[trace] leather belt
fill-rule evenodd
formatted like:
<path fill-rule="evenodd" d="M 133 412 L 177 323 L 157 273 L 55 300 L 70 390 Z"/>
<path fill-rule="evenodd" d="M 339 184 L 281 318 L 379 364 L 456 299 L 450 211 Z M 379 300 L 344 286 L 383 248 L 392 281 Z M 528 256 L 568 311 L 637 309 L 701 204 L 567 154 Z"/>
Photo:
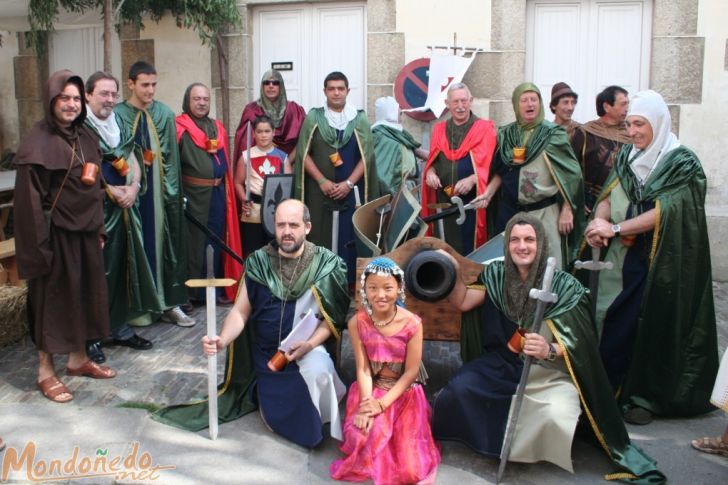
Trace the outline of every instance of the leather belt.
<path fill-rule="evenodd" d="M 182 175 L 182 180 L 184 184 L 195 186 L 202 186 L 217 187 L 223 182 L 223 178 L 207 179 L 200 178 L 187 175 Z"/>
<path fill-rule="evenodd" d="M 550 197 L 530 204 L 516 204 L 518 211 L 527 212 L 533 211 L 547 207 L 558 202 L 558 198 L 556 194 Z"/>

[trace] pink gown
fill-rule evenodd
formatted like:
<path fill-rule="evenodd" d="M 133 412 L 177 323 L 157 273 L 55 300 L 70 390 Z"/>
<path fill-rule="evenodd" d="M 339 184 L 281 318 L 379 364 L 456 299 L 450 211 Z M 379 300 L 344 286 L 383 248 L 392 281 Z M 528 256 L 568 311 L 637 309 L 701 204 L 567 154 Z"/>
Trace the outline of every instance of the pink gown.
<path fill-rule="evenodd" d="M 360 395 L 358 383 L 354 382 L 350 387 L 346 407 L 346 418 L 344 426 L 344 441 L 340 447 L 346 456 L 333 462 L 330 466 L 331 478 L 357 482 L 371 480 L 376 484 L 398 484 L 433 483 L 440 460 L 440 451 L 432 436 L 431 429 L 431 410 L 420 382 L 416 382 L 381 414 L 376 416 L 372 427 L 367 436 L 354 425 L 354 416 L 358 410 Z M 421 321 L 416 315 L 395 335 L 387 337 L 380 334 L 365 311 L 360 310 L 357 315 L 357 328 L 371 365 L 374 378 L 373 395 L 377 399 L 382 397 L 394 383 L 392 379 L 376 379 L 376 373 L 384 365 L 401 375 L 404 370 L 407 343 L 421 325 Z"/>

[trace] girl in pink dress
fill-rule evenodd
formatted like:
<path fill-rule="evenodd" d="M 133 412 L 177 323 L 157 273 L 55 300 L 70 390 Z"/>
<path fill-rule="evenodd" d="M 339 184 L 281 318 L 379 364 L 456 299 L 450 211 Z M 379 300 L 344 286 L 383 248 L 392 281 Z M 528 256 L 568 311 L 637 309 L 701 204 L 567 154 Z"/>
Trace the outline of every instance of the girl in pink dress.
<path fill-rule="evenodd" d="M 404 276 L 402 271 L 391 259 L 380 257 L 372 260 L 362 273 L 360 290 L 363 308 L 347 323 L 356 363 L 357 381 L 351 385 L 347 399 L 344 429 L 344 441 L 340 447 L 346 456 L 333 462 L 329 468 L 333 479 L 361 482 L 371 479 L 375 484 L 395 484 L 434 483 L 441 452 L 433 439 L 430 426 L 431 410 L 422 388 L 426 375 L 422 362 L 423 331 L 420 318 L 404 308 Z"/>

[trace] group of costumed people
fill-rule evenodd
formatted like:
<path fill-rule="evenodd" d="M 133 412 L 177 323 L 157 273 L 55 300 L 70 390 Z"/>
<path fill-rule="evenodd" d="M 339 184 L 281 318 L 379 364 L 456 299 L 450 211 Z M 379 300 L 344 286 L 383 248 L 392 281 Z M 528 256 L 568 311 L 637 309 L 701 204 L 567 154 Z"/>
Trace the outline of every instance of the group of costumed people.
<path fill-rule="evenodd" d="M 671 119 L 663 99 L 651 90 L 636 94 L 628 115 L 631 142 L 620 149 L 587 226 L 581 169 L 563 128 L 544 120 L 542 97 L 534 84 L 518 85 L 512 98 L 516 121 L 499 129 L 470 111 L 471 95 L 465 84 L 452 85 L 447 96 L 452 119 L 434 126 L 431 149 L 423 173 L 422 214 L 431 214 L 456 195 L 476 206 L 461 227 L 446 219 L 443 236 L 459 254 L 467 254 L 503 231 L 505 261 L 486 266 L 476 288 L 466 288 L 459 279 L 449 301 L 464 314 L 460 341 L 464 364 L 429 407 L 423 393 L 422 320 L 404 308 L 403 271 L 387 257 L 371 261 L 361 275 L 362 307 L 347 324 L 356 362 L 356 381 L 349 390 L 344 421 L 338 411 L 346 390 L 325 347 L 328 341 L 340 339 L 350 302 L 349 287 L 357 275 L 352 212 L 384 191 L 392 192 L 412 175 L 417 143 L 399 124 L 398 111 L 388 99 L 378 104 L 378 122 L 371 131 L 365 113 L 347 103 L 348 79 L 335 71 L 323 83 L 328 103 L 307 113 L 286 98 L 282 77 L 274 70 L 263 76 L 260 99 L 245 107 L 230 159 L 223 126 L 209 117 L 209 89 L 194 83 L 185 92 L 182 114 L 175 119 L 168 107 L 150 99 L 138 107 L 134 98 L 115 106 L 112 120 L 85 112 L 83 81 L 65 70 L 52 76 L 47 86 L 46 116 L 17 154 L 16 206 L 18 225 L 20 275 L 28 280 L 32 334 L 40 352 L 38 386 L 47 397 L 62 403 L 73 397 L 54 372 L 52 354 L 69 352 L 68 374 L 110 379 L 116 372 L 87 360 L 83 346 L 111 334 L 119 341 L 128 341 L 128 323 L 144 324 L 191 297 L 180 283 L 190 274 L 207 273 L 203 250 L 214 234 L 239 249 L 238 208 L 246 235 L 261 194 L 266 174 L 295 172 L 295 199 L 278 203 L 274 237 L 252 238 L 236 298 L 219 337 L 202 340 L 207 355 L 228 349 L 225 379 L 219 390 L 220 422 L 230 421 L 258 408 L 270 429 L 304 447 L 316 447 L 323 439 L 322 424 L 328 423 L 345 456 L 331 465 L 332 478 L 380 483 L 433 482 L 440 456 L 436 439 L 460 441 L 488 456 L 499 456 L 512 396 L 522 368 L 522 354 L 540 360 L 531 370 L 510 459 L 525 462 L 548 460 L 571 472 L 571 442 L 582 411 L 598 442 L 620 470 L 613 478 L 650 482 L 664 481 L 653 460 L 630 442 L 621 417 L 645 423 L 653 416 L 693 416 L 707 411 L 718 362 L 709 252 L 704 207 L 706 180 L 697 157 L 670 133 Z M 591 294 L 572 276 L 558 270 L 552 287 L 559 300 L 547 309 L 542 334 L 528 333 L 535 307 L 527 292 L 540 285 L 547 256 L 556 257 L 559 268 L 568 269 L 589 246 L 607 249 L 602 257 L 616 268 L 600 274 L 595 315 L 589 310 Z M 171 407 L 154 414 L 160 421 L 194 430 L 207 426 L 206 402 Z M 284 367 L 274 370 L 269 363 L 300 318 L 308 312 L 320 320 L 311 337 L 287 347 Z M 140 270 L 132 292 L 122 278 L 108 279 L 109 292 L 124 297 L 107 301 L 104 265 L 123 277 L 126 266 Z M 188 198 L 188 210 L 209 231 L 183 235 L 182 192 Z M 69 325 L 53 326 L 49 316 L 60 303 L 69 310 Z M 235 266 L 217 252 L 215 273 L 234 274 Z M 86 165 L 100 165 L 103 176 L 88 183 L 81 178 Z M 376 152 L 399 159 L 398 167 L 374 164 Z M 69 284 L 79 266 L 92 269 Z M 130 165 L 123 175 L 115 165 L 121 158 Z M 101 238 L 112 240 L 102 251 Z"/>

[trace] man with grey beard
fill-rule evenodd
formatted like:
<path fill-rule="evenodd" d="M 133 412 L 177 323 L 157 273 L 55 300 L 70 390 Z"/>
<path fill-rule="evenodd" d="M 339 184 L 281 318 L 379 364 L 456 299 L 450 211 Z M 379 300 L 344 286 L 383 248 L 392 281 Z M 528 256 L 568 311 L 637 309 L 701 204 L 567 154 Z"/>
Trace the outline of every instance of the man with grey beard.
<path fill-rule="evenodd" d="M 137 335 L 127 322 L 149 311 L 162 311 L 155 303 L 157 299 L 151 299 L 147 296 L 154 294 L 154 284 L 149 266 L 144 254 L 141 220 L 137 202 L 137 198 L 142 188 L 142 174 L 132 137 L 124 137 L 128 142 L 122 143 L 121 132 L 113 110 L 118 98 L 118 81 L 110 74 L 100 71 L 91 75 L 86 82 L 86 99 L 88 115 L 84 123 L 99 136 L 103 157 L 101 169 L 106 185 L 106 195 L 104 199 L 104 222 L 107 238 L 104 248 L 104 256 L 109 295 L 110 326 L 114 344 L 128 347 L 138 351 L 152 349 L 153 343 Z M 101 363 L 106 360 L 99 340 L 87 341 L 87 355 L 96 362 Z"/>
<path fill-rule="evenodd" d="M 450 203 L 451 196 L 459 196 L 465 204 L 485 192 L 488 179 L 490 165 L 496 144 L 496 129 L 492 121 L 478 118 L 471 110 L 472 96 L 467 86 L 462 83 L 453 83 L 448 89 L 446 104 L 451 114 L 451 118 L 435 125 L 433 130 L 429 157 L 423 173 L 422 215 L 426 216 L 435 213 L 437 206 Z M 454 218 L 446 218 L 441 226 L 444 230 L 444 234 L 437 234 L 461 254 L 466 255 L 487 241 L 486 211 L 467 211 L 466 221 L 461 225 L 457 225 Z"/>

